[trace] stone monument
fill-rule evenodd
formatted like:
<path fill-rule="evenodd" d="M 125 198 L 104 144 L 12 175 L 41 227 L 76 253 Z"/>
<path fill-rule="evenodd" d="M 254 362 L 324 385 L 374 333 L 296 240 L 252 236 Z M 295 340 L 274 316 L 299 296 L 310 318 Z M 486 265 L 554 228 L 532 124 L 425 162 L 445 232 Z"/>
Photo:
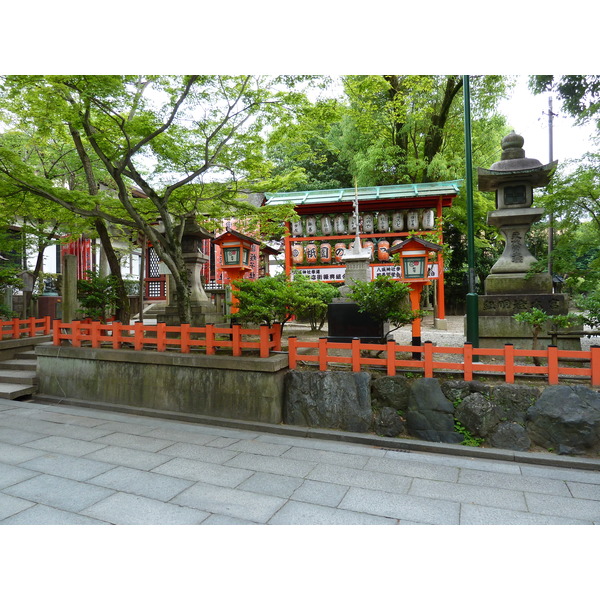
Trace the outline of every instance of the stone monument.
<path fill-rule="evenodd" d="M 334 299 L 328 307 L 328 340 L 335 342 L 347 342 L 357 337 L 366 342 L 377 343 L 383 339 L 387 329 L 386 324 L 375 320 L 367 314 L 359 312 L 358 306 L 349 296 L 352 282 L 362 281 L 368 283 L 371 279 L 371 272 L 370 263 L 372 250 L 361 246 L 359 223 L 358 200 L 355 195 L 354 206 L 355 240 L 351 247 L 345 250 L 342 258 L 346 267 L 344 284 L 340 289 L 340 297 Z"/>
<path fill-rule="evenodd" d="M 566 295 L 552 293 L 552 283 L 550 274 L 528 272 L 537 261 L 528 249 L 526 237 L 531 225 L 542 218 L 544 209 L 532 207 L 534 188 L 547 186 L 554 172 L 558 161 L 543 166 L 538 159 L 526 158 L 523 148 L 524 138 L 513 131 L 503 139 L 501 160 L 495 163 L 488 169 L 478 168 L 478 186 L 480 191 L 496 191 L 496 210 L 488 213 L 487 222 L 499 229 L 505 241 L 504 251 L 492 268 L 485 282 L 485 294 L 479 296 L 479 344 L 482 348 L 497 347 L 510 342 L 517 348 L 531 348 L 532 338 L 531 328 L 526 324 L 517 322 L 513 317 L 517 313 L 536 307 L 551 315 L 568 314 L 568 301 Z M 561 347 L 571 349 L 579 347 L 579 338 L 561 340 Z M 540 349 L 551 343 L 547 333 L 549 326 L 544 328 L 539 340 Z"/>

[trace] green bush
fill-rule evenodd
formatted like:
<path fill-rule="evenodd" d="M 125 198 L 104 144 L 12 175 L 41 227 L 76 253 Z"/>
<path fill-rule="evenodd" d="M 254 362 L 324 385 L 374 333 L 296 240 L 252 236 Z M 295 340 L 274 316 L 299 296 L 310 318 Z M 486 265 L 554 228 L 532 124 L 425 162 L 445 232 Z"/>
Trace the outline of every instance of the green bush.
<path fill-rule="evenodd" d="M 88 280 L 78 280 L 77 284 L 78 292 L 78 299 L 83 312 L 83 317 L 106 322 L 107 318 L 115 313 L 118 298 L 118 294 L 116 290 L 117 278 L 112 275 L 106 277 L 102 277 L 92 271 L 87 271 L 89 278 Z"/>

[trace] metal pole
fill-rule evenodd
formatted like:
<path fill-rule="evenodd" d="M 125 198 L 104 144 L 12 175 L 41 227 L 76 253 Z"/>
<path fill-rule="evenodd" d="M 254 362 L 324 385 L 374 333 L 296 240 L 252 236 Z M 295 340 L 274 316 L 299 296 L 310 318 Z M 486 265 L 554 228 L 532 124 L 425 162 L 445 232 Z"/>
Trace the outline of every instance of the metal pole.
<path fill-rule="evenodd" d="M 466 340 L 475 347 L 479 347 L 478 306 L 478 297 L 476 291 L 475 262 L 474 227 L 472 167 L 471 132 L 469 75 L 463 75 L 464 117 L 465 157 L 466 166 L 466 183 L 467 233 L 468 267 L 468 292 L 466 298 Z"/>
<path fill-rule="evenodd" d="M 549 214 L 548 245 L 548 270 L 552 284 L 552 289 L 554 292 L 553 271 L 553 264 L 552 255 L 554 247 L 554 214 L 552 210 Z M 549 104 L 548 115 L 549 139 L 549 162 L 553 162 L 553 134 L 552 123 L 554 115 L 552 109 L 552 98 L 550 95 L 548 99 Z"/>

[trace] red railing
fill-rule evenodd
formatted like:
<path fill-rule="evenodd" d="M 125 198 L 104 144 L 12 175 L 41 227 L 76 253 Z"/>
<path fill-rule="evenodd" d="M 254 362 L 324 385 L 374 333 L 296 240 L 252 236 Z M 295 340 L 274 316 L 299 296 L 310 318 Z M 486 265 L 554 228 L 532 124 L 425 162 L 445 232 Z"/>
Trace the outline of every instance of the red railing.
<path fill-rule="evenodd" d="M 94 348 L 100 348 L 103 343 L 110 343 L 113 349 L 120 349 L 124 345 L 135 350 L 152 349 L 163 352 L 170 348 L 188 354 L 193 347 L 204 348 L 206 355 L 212 355 L 220 348 L 231 348 L 233 356 L 241 356 L 243 350 L 258 350 L 261 358 L 267 358 L 271 351 L 281 351 L 281 328 L 278 323 L 272 326 L 262 325 L 257 329 L 243 329 L 239 324 L 228 327 L 216 327 L 212 325 L 201 327 L 194 327 L 188 324 L 176 326 L 168 326 L 164 323 L 150 325 L 139 322 L 132 325 L 126 325 L 116 322 L 105 324 L 98 322 L 87 323 L 76 321 L 69 323 L 54 321 L 53 328 L 53 345 L 60 345 L 62 340 L 68 340 L 76 348 L 88 343 Z M 244 339 L 257 336 L 258 340 Z"/>
<path fill-rule="evenodd" d="M 405 368 L 422 370 L 424 377 L 432 378 L 435 370 L 454 371 L 462 372 L 465 381 L 472 381 L 474 373 L 501 373 L 507 383 L 514 383 L 516 375 L 529 375 L 540 374 L 545 376 L 551 385 L 558 384 L 560 376 L 576 376 L 590 379 L 593 386 L 600 386 L 600 346 L 592 346 L 589 351 L 559 350 L 556 346 L 551 346 L 544 350 L 533 350 L 517 349 L 510 343 L 501 348 L 473 348 L 472 344 L 466 342 L 463 347 L 443 347 L 435 346 L 430 342 L 426 342 L 421 346 L 402 346 L 393 341 L 389 341 L 385 344 L 368 344 L 356 339 L 349 343 L 330 342 L 325 338 L 312 342 L 298 341 L 296 337 L 290 337 L 288 341 L 289 359 L 289 367 L 294 370 L 300 362 L 317 364 L 321 371 L 327 370 L 330 364 L 349 364 L 352 371 L 359 372 L 364 365 L 376 365 L 385 368 L 389 376 L 396 375 L 398 368 Z M 521 359 L 535 357 L 543 360 L 547 363 L 541 366 L 521 364 Z M 462 358 L 461 362 L 436 360 L 435 355 L 457 355 Z M 477 362 L 474 357 L 499 357 L 501 363 L 487 363 Z M 559 361 L 567 362 L 582 361 L 590 365 L 581 367 L 561 365 Z M 334 350 L 346 350 L 346 356 L 333 356 L 328 353 Z M 363 356 L 365 351 L 372 351 L 386 355 L 382 357 Z M 397 358 L 397 353 L 412 353 L 413 359 Z M 317 349 L 317 354 L 299 353 L 299 349 Z M 418 359 L 414 358 L 415 354 L 420 355 Z"/>
<path fill-rule="evenodd" d="M 51 332 L 51 318 L 49 316 L 41 318 L 31 318 L 22 320 L 16 318 L 9 321 L 1 321 L 1 335 L 0 340 L 6 337 L 14 339 L 18 339 L 22 337 L 34 337 L 39 334 L 42 335 L 49 335 Z"/>

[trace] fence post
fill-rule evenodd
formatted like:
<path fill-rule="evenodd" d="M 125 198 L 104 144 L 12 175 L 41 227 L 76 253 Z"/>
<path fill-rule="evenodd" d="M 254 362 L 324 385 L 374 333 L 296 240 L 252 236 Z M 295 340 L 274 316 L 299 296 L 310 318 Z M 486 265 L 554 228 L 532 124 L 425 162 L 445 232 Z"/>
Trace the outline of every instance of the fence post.
<path fill-rule="evenodd" d="M 13 322 L 13 327 L 12 338 L 15 339 L 19 339 L 20 337 L 20 321 L 18 318 L 14 318 L 12 324 Z"/>
<path fill-rule="evenodd" d="M 180 349 L 182 353 L 190 353 L 190 323 L 182 323 L 180 327 Z"/>
<path fill-rule="evenodd" d="M 590 347 L 590 356 L 591 378 L 591 384 L 594 386 L 600 386 L 600 345 L 594 345 Z"/>
<path fill-rule="evenodd" d="M 91 342 L 92 348 L 100 348 L 100 329 L 101 323 L 98 321 L 93 321 L 90 325 L 91 333 L 90 338 L 91 336 Z"/>
<path fill-rule="evenodd" d="M 464 381 L 473 381 L 473 370 L 472 366 L 473 348 L 472 342 L 465 342 L 463 346 L 463 363 Z"/>
<path fill-rule="evenodd" d="M 319 371 L 327 371 L 327 357 L 328 359 L 327 352 L 328 352 L 327 345 L 327 337 L 320 337 L 319 340 L 318 353 L 319 351 Z"/>
<path fill-rule="evenodd" d="M 134 349 L 138 351 L 143 350 L 144 338 L 144 324 L 142 320 L 135 322 L 134 327 Z"/>
<path fill-rule="evenodd" d="M 241 339 L 241 325 L 237 324 L 232 325 L 233 341 L 233 356 L 238 357 L 242 355 L 241 344 L 240 345 Z"/>
<path fill-rule="evenodd" d="M 269 357 L 270 353 L 269 345 L 270 339 L 270 334 L 271 328 L 266 324 L 261 324 L 259 329 L 260 333 L 260 337 L 259 354 L 260 358 L 265 358 Z"/>
<path fill-rule="evenodd" d="M 289 336 L 288 339 L 288 365 L 290 369 L 296 369 L 297 363 L 297 347 L 296 349 L 297 341 L 297 336 Z"/>
<path fill-rule="evenodd" d="M 121 331 L 122 324 L 117 321 L 113 321 L 110 325 L 112 329 L 112 339 L 113 337 L 112 345 L 113 349 L 120 349 L 122 340 Z"/>
<path fill-rule="evenodd" d="M 162 352 L 166 351 L 166 323 L 162 322 L 157 324 L 157 351 Z"/>
<path fill-rule="evenodd" d="M 548 383 L 551 385 L 557 385 L 559 381 L 559 374 L 558 351 L 558 347 L 554 345 L 549 345 L 547 348 L 548 372 Z"/>
<path fill-rule="evenodd" d="M 386 356 L 387 354 L 387 376 L 396 376 L 396 342 L 392 339 L 387 341 Z"/>
<path fill-rule="evenodd" d="M 36 335 L 36 321 L 33 317 L 29 319 L 29 337 L 35 337 Z"/>
<path fill-rule="evenodd" d="M 215 339 L 214 326 L 211 324 L 206 324 L 205 329 L 205 340 L 206 344 L 205 349 L 207 355 L 215 355 L 215 348 L 214 343 Z"/>
<path fill-rule="evenodd" d="M 44 319 L 44 333 L 45 335 L 49 335 L 51 331 L 51 320 L 50 316 L 46 316 Z"/>
<path fill-rule="evenodd" d="M 81 347 L 81 342 L 80 327 L 81 325 L 79 321 L 72 321 L 71 326 L 71 339 L 73 347 Z"/>
<path fill-rule="evenodd" d="M 514 359 L 514 346 L 511 342 L 505 345 L 504 353 L 505 369 L 505 383 L 514 383 L 515 378 Z"/>
<path fill-rule="evenodd" d="M 433 378 L 433 344 L 430 340 L 423 343 L 424 349 L 424 378 Z"/>
<path fill-rule="evenodd" d="M 360 349 L 361 343 L 360 338 L 353 338 L 351 343 L 352 359 L 351 357 L 352 372 L 360 372 L 361 368 L 360 355 Z"/>
<path fill-rule="evenodd" d="M 59 346 L 61 338 L 60 333 L 60 327 L 61 321 L 59 320 L 54 320 L 53 323 L 53 342 L 52 342 L 54 346 Z"/>

